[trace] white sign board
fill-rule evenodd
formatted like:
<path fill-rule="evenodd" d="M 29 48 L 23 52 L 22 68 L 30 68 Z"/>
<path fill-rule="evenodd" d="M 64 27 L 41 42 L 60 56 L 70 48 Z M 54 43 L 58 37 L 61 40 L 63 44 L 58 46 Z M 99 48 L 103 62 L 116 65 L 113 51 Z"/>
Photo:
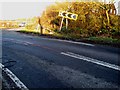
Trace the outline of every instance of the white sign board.
<path fill-rule="evenodd" d="M 77 20 L 78 15 L 73 13 L 64 11 L 60 11 L 58 16 L 69 19 L 76 20 Z"/>

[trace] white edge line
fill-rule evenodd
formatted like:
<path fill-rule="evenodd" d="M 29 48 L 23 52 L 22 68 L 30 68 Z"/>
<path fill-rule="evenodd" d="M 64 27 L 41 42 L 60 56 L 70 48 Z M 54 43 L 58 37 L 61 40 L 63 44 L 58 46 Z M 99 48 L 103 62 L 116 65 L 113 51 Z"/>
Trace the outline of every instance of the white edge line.
<path fill-rule="evenodd" d="M 72 41 L 66 40 L 54 39 L 46 38 L 42 38 L 40 39 L 52 40 L 57 41 L 61 41 L 70 43 L 79 44 L 90 46 L 93 46 L 91 47 L 95 46 L 95 45 L 87 43 L 79 42 Z"/>
<path fill-rule="evenodd" d="M 17 86 L 18 87 L 23 90 L 29 90 L 20 80 L 16 77 L 17 76 L 13 74 L 9 69 L 3 67 L 5 66 L 0 63 L 0 67 L 4 72 L 5 70 L 5 72 L 12 80 Z"/>
<path fill-rule="evenodd" d="M 65 42 L 76 44 L 80 44 L 89 46 L 93 46 L 91 47 L 95 46 L 95 45 L 87 43 L 79 42 L 72 41 L 66 40 L 54 39 L 46 38 L 42 38 L 40 39 L 52 40 L 56 41 Z M 31 44 L 31 43 L 26 41 L 16 40 L 17 41 L 22 43 L 26 43 L 24 42 Z M 16 39 L 5 38 L 3 39 L 14 41 Z"/>
<path fill-rule="evenodd" d="M 87 57 L 76 54 L 69 52 L 66 53 L 62 52 L 61 53 L 61 54 L 75 58 L 84 60 L 85 61 L 91 62 L 99 65 L 104 66 L 108 68 L 109 68 L 120 71 L 120 66 L 119 66 L 105 62 L 97 60 L 98 59 L 94 59 Z M 73 54 L 73 55 L 72 56 L 72 54 Z"/>

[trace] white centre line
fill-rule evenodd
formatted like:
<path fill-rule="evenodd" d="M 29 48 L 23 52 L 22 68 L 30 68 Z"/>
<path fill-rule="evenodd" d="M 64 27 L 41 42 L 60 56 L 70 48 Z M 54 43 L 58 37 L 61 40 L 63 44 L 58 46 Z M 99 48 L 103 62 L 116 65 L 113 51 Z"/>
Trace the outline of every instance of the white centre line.
<path fill-rule="evenodd" d="M 28 90 L 28 89 L 17 77 L 17 76 L 12 73 L 8 68 L 4 68 L 4 64 L 3 66 L 0 62 L 0 67 L 11 79 L 16 85 L 18 87 L 22 90 Z"/>
<path fill-rule="evenodd" d="M 112 64 L 106 62 L 100 61 L 99 60 L 87 57 L 81 55 L 75 54 L 71 52 L 66 52 L 68 53 L 61 52 L 62 55 L 64 55 L 75 58 L 89 62 L 99 65 L 109 68 L 120 71 L 120 66 Z"/>

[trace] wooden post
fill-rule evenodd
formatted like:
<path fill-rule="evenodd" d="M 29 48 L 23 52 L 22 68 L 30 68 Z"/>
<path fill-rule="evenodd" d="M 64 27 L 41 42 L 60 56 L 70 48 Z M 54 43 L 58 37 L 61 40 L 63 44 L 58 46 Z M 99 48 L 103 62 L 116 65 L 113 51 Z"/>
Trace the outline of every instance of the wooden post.
<path fill-rule="evenodd" d="M 64 18 L 63 16 L 60 27 L 60 30 L 58 31 L 61 31 Z"/>
<path fill-rule="evenodd" d="M 41 24 L 40 17 L 38 17 L 38 23 L 40 27 L 40 34 L 42 35 L 43 34 L 43 30 L 41 29 L 43 29 Z"/>

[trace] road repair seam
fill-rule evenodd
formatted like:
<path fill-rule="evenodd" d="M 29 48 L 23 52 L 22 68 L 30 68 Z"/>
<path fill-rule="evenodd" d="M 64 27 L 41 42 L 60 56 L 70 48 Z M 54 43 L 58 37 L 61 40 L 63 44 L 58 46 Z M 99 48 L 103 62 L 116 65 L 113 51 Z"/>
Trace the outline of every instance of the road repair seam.
<path fill-rule="evenodd" d="M 89 62 L 99 65 L 109 68 L 120 71 L 120 66 L 112 64 L 106 62 L 100 61 L 96 59 L 91 58 L 80 55 L 70 52 L 64 53 L 66 52 L 61 52 L 62 55 L 64 55 L 75 58 Z"/>
<path fill-rule="evenodd" d="M 4 64 L 3 66 L 0 62 L 0 67 L 10 78 L 16 85 L 16 86 L 22 90 L 29 90 L 20 80 L 16 77 L 17 76 L 13 74 L 8 68 L 4 68 Z"/>

